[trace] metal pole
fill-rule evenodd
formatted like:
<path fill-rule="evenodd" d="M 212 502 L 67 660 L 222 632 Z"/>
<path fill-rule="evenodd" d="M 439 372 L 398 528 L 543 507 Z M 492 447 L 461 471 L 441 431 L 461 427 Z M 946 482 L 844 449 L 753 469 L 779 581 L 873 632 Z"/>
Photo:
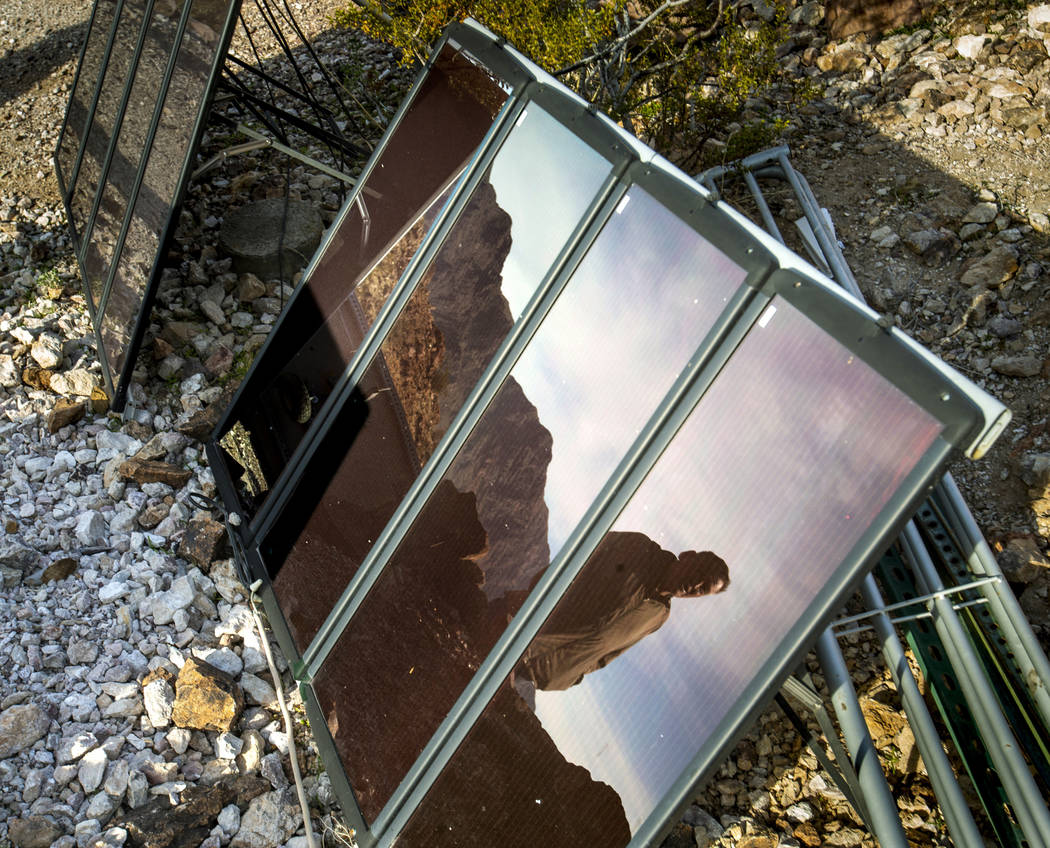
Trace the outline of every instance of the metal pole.
<path fill-rule="evenodd" d="M 908 844 L 895 802 L 883 772 L 841 652 L 832 631 L 829 627 L 821 633 L 816 646 L 817 654 L 823 669 L 834 709 L 847 746 L 850 750 L 871 821 L 870 825 L 882 848 L 908 848 Z"/>
<path fill-rule="evenodd" d="M 934 622 L 964 695 L 1022 829 L 1033 848 L 1047 845 L 1046 839 L 1050 832 L 1050 813 L 1031 775 L 1026 763 L 999 707 L 987 678 L 980 672 L 981 664 L 950 602 L 944 596 L 933 600 Z M 913 519 L 908 523 L 901 537 L 902 545 L 924 591 L 935 591 L 943 586 Z"/>
<path fill-rule="evenodd" d="M 984 844 L 949 761 L 942 747 L 939 735 L 923 699 L 896 633 L 885 610 L 886 606 L 874 578 L 869 574 L 861 584 L 861 592 L 868 607 L 878 613 L 872 617 L 872 624 L 881 642 L 884 657 L 898 691 L 932 785 L 954 842 L 964 848 L 981 848 Z"/>
<path fill-rule="evenodd" d="M 934 497 L 960 544 L 968 550 L 967 565 L 972 574 L 999 577 L 1000 581 L 980 587 L 980 591 L 987 599 L 1000 631 L 1022 672 L 1025 683 L 1045 724 L 1050 728 L 1050 692 L 1046 689 L 1050 682 L 1050 663 L 1040 646 L 1015 595 L 1006 582 L 998 563 L 980 531 L 951 474 L 946 474 L 934 493 Z"/>

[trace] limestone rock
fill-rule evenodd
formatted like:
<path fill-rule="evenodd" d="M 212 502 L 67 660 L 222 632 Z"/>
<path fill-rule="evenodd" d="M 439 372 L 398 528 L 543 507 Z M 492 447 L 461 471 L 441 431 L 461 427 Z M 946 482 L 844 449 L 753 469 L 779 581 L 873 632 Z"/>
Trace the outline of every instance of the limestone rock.
<path fill-rule="evenodd" d="M 61 339 L 50 333 L 42 333 L 33 343 L 30 349 L 30 355 L 42 369 L 55 369 L 60 365 L 63 359 L 62 343 Z"/>
<path fill-rule="evenodd" d="M 143 460 L 132 458 L 122 463 L 119 468 L 119 472 L 122 477 L 140 484 L 159 482 L 179 489 L 186 484 L 193 475 L 190 471 L 164 462 Z"/>
<path fill-rule="evenodd" d="M 1035 537 L 1029 535 L 1011 539 L 997 557 L 1004 574 L 1009 582 L 1028 584 L 1033 582 L 1041 575 L 1050 572 L 1050 562 L 1040 548 Z"/>
<path fill-rule="evenodd" d="M 64 427 L 75 423 L 84 417 L 87 408 L 83 401 L 73 401 L 60 398 L 55 404 L 47 418 L 47 425 L 49 433 L 55 434 Z"/>
<path fill-rule="evenodd" d="M 263 280 L 279 278 L 289 279 L 308 262 L 320 242 L 323 228 L 320 215 L 312 204 L 300 201 L 291 201 L 286 204 L 284 198 L 268 198 L 231 211 L 225 215 L 219 237 L 220 250 L 233 259 L 233 268 L 243 274 L 251 273 Z M 283 230 L 283 251 L 278 251 Z"/>
<path fill-rule="evenodd" d="M 152 725 L 157 728 L 167 727 L 171 722 L 175 699 L 175 691 L 168 681 L 162 678 L 155 678 L 143 686 L 143 702 L 146 713 Z"/>
<path fill-rule="evenodd" d="M 104 776 L 108 759 L 104 750 L 100 748 L 96 748 L 81 757 L 78 773 L 78 778 L 84 791 L 88 793 L 94 792 L 101 784 Z"/>
<path fill-rule="evenodd" d="M 95 377 L 83 367 L 55 374 L 51 379 L 50 389 L 57 394 L 85 397 L 90 397 L 97 384 Z"/>
<path fill-rule="evenodd" d="M 31 815 L 24 818 L 13 818 L 8 820 L 8 837 L 15 848 L 47 848 L 56 840 L 65 834 L 65 828 L 48 817 Z"/>
<path fill-rule="evenodd" d="M 187 526 L 178 549 L 179 555 L 198 564 L 206 572 L 213 562 L 220 558 L 226 539 L 226 530 L 223 524 L 205 515 L 198 515 L 191 519 Z"/>
<path fill-rule="evenodd" d="M 240 827 L 230 844 L 231 848 L 276 848 L 286 842 L 297 830 L 300 822 L 299 812 L 291 787 L 283 790 L 275 790 L 253 799 L 247 811 L 241 818 Z"/>
<path fill-rule="evenodd" d="M 0 714 L 0 760 L 7 758 L 32 745 L 46 734 L 51 721 L 41 708 L 34 703 L 11 706 Z"/>
<path fill-rule="evenodd" d="M 186 661 L 179 673 L 176 683 L 176 695 L 171 718 L 177 726 L 204 730 L 229 731 L 245 705 L 240 687 L 230 676 L 200 660 L 190 657 Z"/>
<path fill-rule="evenodd" d="M 1005 376 L 1022 377 L 1034 377 L 1041 373 L 1043 362 L 1037 357 L 1030 355 L 1000 355 L 991 360 L 991 366 L 996 372 Z"/>

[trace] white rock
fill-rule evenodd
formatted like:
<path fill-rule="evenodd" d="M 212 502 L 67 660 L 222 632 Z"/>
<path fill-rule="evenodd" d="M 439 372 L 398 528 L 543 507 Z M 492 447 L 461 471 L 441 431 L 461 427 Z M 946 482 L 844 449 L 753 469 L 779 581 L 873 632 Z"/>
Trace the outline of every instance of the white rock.
<path fill-rule="evenodd" d="M 92 843 L 97 835 L 101 833 L 101 826 L 98 820 L 94 819 L 88 819 L 78 822 L 75 826 L 75 837 L 78 848 L 85 848 Z"/>
<path fill-rule="evenodd" d="M 252 674 L 242 674 L 239 682 L 249 704 L 258 704 L 264 707 L 272 709 L 278 708 L 276 693 L 273 687 L 266 681 Z"/>
<path fill-rule="evenodd" d="M 231 837 L 236 834 L 240 827 L 241 817 L 240 810 L 236 804 L 231 804 L 222 809 L 217 817 L 217 823 L 227 837 Z"/>
<path fill-rule="evenodd" d="M 101 785 L 109 759 L 101 748 L 97 748 L 83 755 L 78 770 L 78 778 L 85 793 L 92 793 Z"/>
<path fill-rule="evenodd" d="M 194 600 L 195 590 L 188 576 L 184 575 L 173 582 L 170 590 L 161 593 L 154 597 L 151 602 L 143 605 L 143 616 L 148 610 L 152 613 L 155 625 L 171 624 L 176 611 L 188 608 Z"/>
<path fill-rule="evenodd" d="M 176 754 L 183 754 L 187 750 L 193 733 L 188 728 L 181 728 L 175 727 L 164 736 Z"/>
<path fill-rule="evenodd" d="M 102 712 L 105 717 L 132 717 L 140 715 L 143 711 L 143 702 L 139 697 L 130 698 L 115 700 Z"/>
<path fill-rule="evenodd" d="M 41 708 L 35 704 L 30 703 L 12 706 L 0 713 L 0 761 L 30 746 L 46 734 L 51 721 Z"/>
<path fill-rule="evenodd" d="M 172 686 L 162 678 L 155 678 L 143 688 L 143 702 L 146 713 L 153 727 L 161 728 L 165 727 L 171 723 L 171 717 L 175 696 L 175 692 Z"/>
<path fill-rule="evenodd" d="M 127 582 L 114 580 L 100 588 L 98 592 L 98 597 L 101 602 L 106 603 L 110 603 L 128 594 L 132 588 Z"/>
<path fill-rule="evenodd" d="M 1028 9 L 1028 23 L 1031 28 L 1041 33 L 1050 34 L 1050 4 L 1045 4 Z"/>
<path fill-rule="evenodd" d="M 963 35 L 955 43 L 955 47 L 958 53 L 966 59 L 975 60 L 977 59 L 990 37 L 986 35 Z"/>
<path fill-rule="evenodd" d="M 98 746 L 98 740 L 92 732 L 80 733 L 73 737 L 63 739 L 60 743 L 56 755 L 56 761 L 59 765 L 76 761 L 81 757 Z"/>
<path fill-rule="evenodd" d="M 230 760 L 235 759 L 240 752 L 243 746 L 243 742 L 240 738 L 229 732 L 218 734 L 215 745 L 215 751 L 217 756 L 221 759 L 226 759 Z"/>
<path fill-rule="evenodd" d="M 0 386 L 11 388 L 18 385 L 20 381 L 17 367 L 15 366 L 13 358 L 9 354 L 0 355 Z"/>
<path fill-rule="evenodd" d="M 132 770 L 129 774 L 127 793 L 126 798 L 128 806 L 133 809 L 140 807 L 148 800 L 149 783 L 142 771 Z"/>
<path fill-rule="evenodd" d="M 127 789 L 130 771 L 127 761 L 123 760 L 115 760 L 109 765 L 103 786 L 104 791 L 109 795 L 119 799 L 122 799 Z"/>
<path fill-rule="evenodd" d="M 234 677 L 240 675 L 244 666 L 241 658 L 231 648 L 215 648 L 205 647 L 192 649 L 192 654 L 198 658 Z"/>
<path fill-rule="evenodd" d="M 251 802 L 249 808 L 241 818 L 240 827 L 230 843 L 231 848 L 277 848 L 296 832 L 299 824 L 298 808 L 293 799 L 291 789 L 271 791 L 255 798 Z"/>
<path fill-rule="evenodd" d="M 84 547 L 102 546 L 108 543 L 109 527 L 101 513 L 95 510 L 89 510 L 78 517 L 74 533 Z"/>
<path fill-rule="evenodd" d="M 33 343 L 30 349 L 30 354 L 40 367 L 48 369 L 53 369 L 59 366 L 63 359 L 62 341 L 56 336 L 50 333 L 42 333 Z"/>

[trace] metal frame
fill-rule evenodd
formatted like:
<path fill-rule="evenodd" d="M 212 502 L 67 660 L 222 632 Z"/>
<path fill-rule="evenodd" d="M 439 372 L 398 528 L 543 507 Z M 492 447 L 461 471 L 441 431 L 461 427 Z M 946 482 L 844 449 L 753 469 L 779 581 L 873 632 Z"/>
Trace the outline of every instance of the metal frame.
<path fill-rule="evenodd" d="M 177 63 L 187 25 L 194 5 L 193 0 L 186 0 L 181 12 L 128 202 L 98 303 L 94 303 L 85 263 L 87 248 L 118 142 L 131 91 L 141 59 L 142 50 L 152 26 L 153 0 L 147 0 L 139 36 L 125 76 L 123 90 L 87 221 L 81 234 L 73 221 L 71 202 L 80 174 L 80 170 L 125 4 L 124 0 L 117 0 L 106 47 L 96 81 L 84 134 L 69 183 L 65 183 L 58 157 L 69 119 L 73 101 L 67 109 L 55 154 L 56 171 L 85 288 L 85 292 L 111 407 L 118 412 L 123 408 L 130 379 L 161 273 L 161 262 L 174 231 L 191 171 L 194 154 L 200 142 L 220 67 L 227 50 L 240 0 L 230 0 L 227 16 L 212 62 L 202 99 L 198 107 L 169 212 L 143 293 L 142 302 L 134 322 L 124 362 L 118 375 L 114 374 L 103 345 L 102 324 L 112 285 L 119 267 L 127 235 L 152 151 L 163 107 Z M 92 25 L 96 21 L 98 5 L 106 0 L 96 0 L 92 13 Z M 86 39 L 80 61 L 86 56 Z"/>
<path fill-rule="evenodd" d="M 879 554 L 887 536 L 903 527 L 926 493 L 929 479 L 943 466 L 954 447 L 976 452 L 1005 424 L 1003 406 L 949 371 L 895 330 L 743 218 L 565 90 L 529 62 L 470 22 L 450 28 L 448 42 L 462 47 L 504 78 L 516 77 L 513 91 L 431 230 L 251 524 L 231 527 L 251 575 L 263 580 L 263 600 L 283 646 L 290 654 L 322 751 L 362 848 L 392 843 L 553 608 L 746 335 L 776 296 L 798 307 L 820 327 L 933 414 L 946 427 L 839 567 L 744 693 L 630 841 L 631 848 L 649 844 L 668 828 L 671 816 L 687 806 L 697 786 L 715 770 L 750 721 L 774 695 L 785 673 L 803 657 L 812 636 L 829 620 Z M 715 231 L 713 240 L 750 273 L 599 494 L 374 822 L 363 822 L 313 692 L 312 679 L 407 530 L 621 197 L 635 184 L 655 190 L 670 210 L 703 234 Z M 611 139 L 613 171 L 446 434 L 311 644 L 298 657 L 263 565 L 260 547 L 342 407 L 374 358 L 418 282 L 519 115 L 532 102 L 557 112 L 584 140 Z M 216 440 L 230 422 L 224 419 L 207 447 L 214 468 L 219 468 Z M 874 790 L 868 764 L 859 763 L 858 774 L 866 796 Z M 884 798 L 869 811 L 876 824 L 886 818 Z M 221 493 L 229 499 L 233 483 L 216 475 Z M 312 270 L 333 236 L 334 226 L 306 272 Z M 356 192 L 346 201 L 341 219 L 356 201 Z M 266 344 L 278 343 L 280 321 Z M 373 156 L 373 167 L 394 127 Z"/>
<path fill-rule="evenodd" d="M 1045 726 L 1050 728 L 1050 666 L 950 474 L 946 474 L 934 487 L 922 515 L 933 509 L 941 514 L 965 552 L 966 568 L 957 568 L 959 584 L 948 586 L 941 579 L 913 520 L 907 524 L 900 542 L 925 595 L 907 603 L 924 605 L 926 612 L 892 621 L 886 613 L 898 605 L 886 605 L 873 577 L 866 577 L 860 589 L 870 612 L 838 620 L 843 623 L 870 617 L 881 641 L 886 660 L 899 691 L 949 830 L 959 845 L 978 846 L 984 845 L 909 667 L 893 625 L 919 617 L 931 618 L 979 730 L 1029 845 L 1046 845 L 1050 828 L 1046 801 L 1040 796 L 1018 742 L 1007 725 L 976 654 L 958 618 L 957 611 L 975 605 L 986 605 L 1025 683 Z M 784 241 L 755 176 L 785 180 L 790 185 L 810 228 L 804 240 L 814 259 L 859 299 L 862 295 L 808 182 L 790 165 L 787 148 L 781 147 L 753 155 L 732 167 L 711 169 L 698 179 L 714 192 L 720 179 L 742 175 L 768 232 Z M 884 844 L 897 843 L 899 826 L 895 804 L 885 794 L 885 777 L 871 769 L 864 798 L 877 814 L 876 834 Z M 849 680 L 836 676 L 837 696 L 845 707 L 840 716 L 845 736 L 856 758 L 870 749 L 867 729 L 851 720 L 861 713 Z M 821 662 L 834 678 L 838 651 L 833 637 L 843 631 L 828 630 L 821 638 Z M 975 439 L 968 450 L 972 457 L 981 456 L 1009 418 L 1001 415 L 989 432 Z M 973 589 L 980 597 L 956 604 L 949 596 Z"/>

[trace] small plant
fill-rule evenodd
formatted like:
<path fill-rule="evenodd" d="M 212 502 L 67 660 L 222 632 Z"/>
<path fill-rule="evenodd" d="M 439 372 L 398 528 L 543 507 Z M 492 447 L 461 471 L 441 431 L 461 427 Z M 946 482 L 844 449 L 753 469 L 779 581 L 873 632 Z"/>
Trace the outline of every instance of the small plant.
<path fill-rule="evenodd" d="M 794 95 L 795 89 L 782 72 L 775 51 L 788 35 L 784 8 L 777 8 L 771 20 L 747 16 L 739 4 L 721 0 L 614 0 L 598 3 L 574 0 L 365 0 L 338 11 L 333 18 L 336 24 L 355 27 L 400 49 L 405 63 L 422 59 L 447 24 L 471 15 L 647 143 L 688 169 L 700 163 L 704 142 L 721 134 L 728 123 L 744 120 L 747 101 L 780 82 Z M 744 142 L 775 136 L 775 122 L 766 133 L 744 135 L 737 145 L 745 155 Z"/>

